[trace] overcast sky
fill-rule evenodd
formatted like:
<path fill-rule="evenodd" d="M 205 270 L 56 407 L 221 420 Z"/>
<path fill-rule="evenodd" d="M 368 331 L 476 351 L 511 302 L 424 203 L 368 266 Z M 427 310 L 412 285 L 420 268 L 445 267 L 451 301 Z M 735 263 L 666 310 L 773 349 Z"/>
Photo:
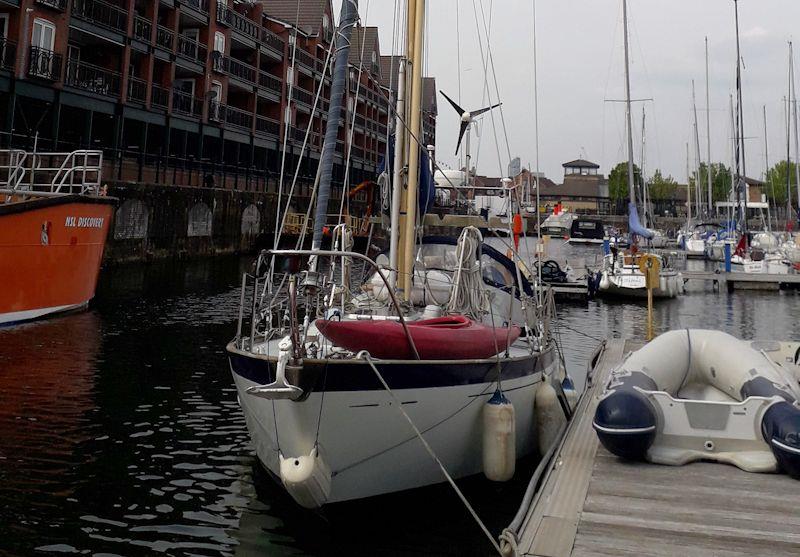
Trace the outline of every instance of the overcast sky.
<path fill-rule="evenodd" d="M 629 0 L 632 96 L 654 100 L 634 105 L 635 159 L 639 163 L 642 106 L 646 107 L 646 167 L 649 175 L 656 167 L 684 182 L 686 173 L 686 142 L 690 142 L 691 166 L 695 165 L 691 93 L 691 79 L 696 82 L 701 155 L 706 160 L 705 85 L 704 36 L 709 38 L 712 160 L 730 164 L 730 135 L 729 98 L 735 83 L 735 34 L 733 0 Z M 621 0 L 537 0 L 540 126 L 540 168 L 549 178 L 561 179 L 561 163 L 580 157 L 599 163 L 603 173 L 625 158 L 624 105 L 605 101 L 624 98 L 622 13 Z M 437 78 L 437 87 L 457 99 L 461 75 L 461 106 L 469 110 L 485 105 L 484 76 L 478 39 L 479 25 L 486 55 L 484 21 L 491 16 L 490 43 L 512 156 L 534 163 L 532 72 L 532 0 L 428 0 L 426 59 L 427 73 Z M 762 106 L 766 105 L 770 164 L 786 155 L 784 104 L 788 83 L 788 43 L 795 27 L 800 38 L 800 0 L 739 0 L 745 119 L 748 175 L 760 177 L 765 167 Z M 382 54 L 390 53 L 393 42 L 393 6 L 403 0 L 359 0 L 362 23 L 379 26 Z M 437 131 L 437 159 L 455 168 L 459 165 L 454 153 L 459 117 L 440 95 Z M 495 120 L 500 138 L 500 164 L 489 118 L 484 121 L 477 167 L 480 174 L 497 175 L 509 162 L 498 113 Z M 494 84 L 490 74 L 489 86 L 495 101 Z M 334 0 L 337 15 L 341 0 Z"/>

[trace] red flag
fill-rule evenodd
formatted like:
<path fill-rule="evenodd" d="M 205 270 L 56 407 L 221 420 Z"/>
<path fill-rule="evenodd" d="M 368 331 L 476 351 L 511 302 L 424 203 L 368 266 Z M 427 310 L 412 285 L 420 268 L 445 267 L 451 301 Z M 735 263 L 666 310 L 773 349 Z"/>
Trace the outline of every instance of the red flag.
<path fill-rule="evenodd" d="M 736 247 L 734 254 L 744 258 L 745 252 L 747 245 L 747 240 L 745 235 L 742 235 Z"/>

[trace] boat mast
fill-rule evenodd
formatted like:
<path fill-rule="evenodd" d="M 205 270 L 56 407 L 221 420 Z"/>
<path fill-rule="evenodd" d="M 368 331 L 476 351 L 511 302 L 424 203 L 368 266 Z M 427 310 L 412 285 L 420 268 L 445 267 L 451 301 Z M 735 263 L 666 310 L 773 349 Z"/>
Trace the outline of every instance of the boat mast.
<path fill-rule="evenodd" d="M 418 143 L 422 139 L 420 131 L 421 121 L 422 68 L 424 32 L 425 0 L 409 0 L 409 27 L 413 20 L 413 32 L 408 39 L 411 55 L 409 59 L 411 68 L 411 80 L 405 94 L 410 95 L 409 120 L 410 124 L 408 148 L 408 186 L 406 196 L 406 218 L 402 232 L 403 254 L 404 258 L 402 272 L 405 279 L 402 283 L 405 301 L 411 301 L 411 279 L 413 275 L 415 252 L 416 222 L 417 218 L 420 150 Z"/>
<path fill-rule="evenodd" d="M 624 40 L 625 81 L 626 101 L 625 99 L 626 110 L 628 154 L 627 166 L 628 172 L 629 201 L 633 210 L 636 210 L 636 198 L 634 182 L 633 146 L 632 129 L 631 100 L 629 66 L 629 48 L 628 29 L 627 6 L 627 0 L 623 0 Z"/>
<path fill-rule="evenodd" d="M 690 143 L 686 142 L 686 166 L 687 188 L 687 231 L 691 225 L 692 217 L 692 208 L 691 195 L 691 178 L 690 174 L 689 153 L 689 144 Z"/>
<path fill-rule="evenodd" d="M 697 211 L 697 215 L 700 216 L 702 212 L 702 206 L 700 189 L 701 171 L 702 162 L 700 153 L 699 132 L 698 128 L 696 104 L 695 89 L 695 83 L 692 79 L 692 95 L 693 109 L 695 145 L 696 161 L 695 194 L 696 205 Z"/>
<path fill-rule="evenodd" d="M 742 93 L 741 70 L 741 61 L 739 31 L 738 0 L 734 0 L 735 12 L 736 38 L 736 81 L 738 130 L 739 138 L 737 142 L 737 174 L 741 170 L 737 182 L 737 207 L 739 204 L 738 196 L 741 191 L 743 199 L 743 212 L 742 216 L 743 224 L 743 231 L 745 238 L 745 246 L 750 245 L 747 236 L 747 214 L 748 190 L 746 182 L 747 177 L 745 155 Z M 738 165 L 741 160 L 741 167 Z"/>
<path fill-rule="evenodd" d="M 393 167 L 390 236 L 390 264 L 391 272 L 389 278 L 391 288 L 395 288 L 397 284 L 398 272 L 398 248 L 400 233 L 399 224 L 403 190 L 403 166 L 406 133 L 403 124 L 405 101 L 405 57 L 400 56 L 398 72 L 394 133 L 395 139 Z"/>
<path fill-rule="evenodd" d="M 800 166 L 798 162 L 800 159 L 800 140 L 798 137 L 798 123 L 797 104 L 793 56 L 793 46 L 790 41 L 790 56 L 791 78 L 790 84 L 791 92 L 791 103 L 792 110 L 790 113 L 792 116 L 794 130 L 795 144 L 795 173 L 797 193 L 797 205 L 800 209 Z"/>
<path fill-rule="evenodd" d="M 706 112 L 707 140 L 706 144 L 707 150 L 707 184 L 708 206 L 708 214 L 710 218 L 713 211 L 712 176 L 711 175 L 712 170 L 710 128 L 710 105 L 709 82 L 708 42 L 708 38 L 705 36 L 705 54 L 706 76 Z"/>
<path fill-rule="evenodd" d="M 312 242 L 312 250 L 320 250 L 322 246 L 323 230 L 327 220 L 327 213 L 331 187 L 334 157 L 338 134 L 340 113 L 346 85 L 351 32 L 358 18 L 358 7 L 357 0 L 343 0 L 340 13 L 340 21 L 335 40 L 337 46 L 333 72 L 328 117 L 324 142 L 320 159 L 320 178 L 318 196 L 314 224 L 314 232 Z M 309 262 L 310 271 L 315 272 L 317 264 L 317 257 L 312 257 Z"/>
<path fill-rule="evenodd" d="M 762 105 L 763 112 L 764 134 L 764 145 L 765 167 L 764 177 L 765 179 L 765 185 L 769 180 L 771 197 L 774 197 L 774 186 L 768 174 L 769 170 L 768 136 L 767 133 L 767 120 L 766 105 Z M 768 229 L 771 233 L 771 228 L 772 224 L 771 220 L 770 203 L 768 197 L 767 217 Z"/>

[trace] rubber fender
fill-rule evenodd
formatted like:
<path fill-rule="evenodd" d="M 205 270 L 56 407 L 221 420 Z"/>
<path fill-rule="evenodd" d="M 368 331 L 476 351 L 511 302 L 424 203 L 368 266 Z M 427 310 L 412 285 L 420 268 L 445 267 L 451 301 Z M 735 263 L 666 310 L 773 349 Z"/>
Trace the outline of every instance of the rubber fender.
<path fill-rule="evenodd" d="M 599 402 L 593 422 L 593 426 L 601 443 L 607 450 L 620 457 L 630 460 L 645 460 L 648 450 L 656 437 L 656 412 L 652 405 L 645 396 L 631 388 L 621 388 L 613 391 Z"/>

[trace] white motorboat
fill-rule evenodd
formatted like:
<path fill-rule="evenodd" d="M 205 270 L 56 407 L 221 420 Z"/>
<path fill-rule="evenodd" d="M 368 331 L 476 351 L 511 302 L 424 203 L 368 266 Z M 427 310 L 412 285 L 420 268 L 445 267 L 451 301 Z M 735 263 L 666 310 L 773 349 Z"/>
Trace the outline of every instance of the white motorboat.
<path fill-rule="evenodd" d="M 569 212 L 559 212 L 551 213 L 541 224 L 539 230 L 539 236 L 551 236 L 569 238 L 573 222 L 578 217 L 574 214 Z"/>
<path fill-rule="evenodd" d="M 641 297 L 647 297 L 647 292 L 645 276 L 639 268 L 637 256 L 613 251 L 604 257 L 598 288 L 598 294 L 606 296 Z M 658 286 L 653 289 L 653 297 L 658 298 L 674 298 L 683 291 L 683 281 L 679 272 L 674 269 L 661 267 Z M 657 257 L 663 262 L 662 256 L 651 255 Z"/>

